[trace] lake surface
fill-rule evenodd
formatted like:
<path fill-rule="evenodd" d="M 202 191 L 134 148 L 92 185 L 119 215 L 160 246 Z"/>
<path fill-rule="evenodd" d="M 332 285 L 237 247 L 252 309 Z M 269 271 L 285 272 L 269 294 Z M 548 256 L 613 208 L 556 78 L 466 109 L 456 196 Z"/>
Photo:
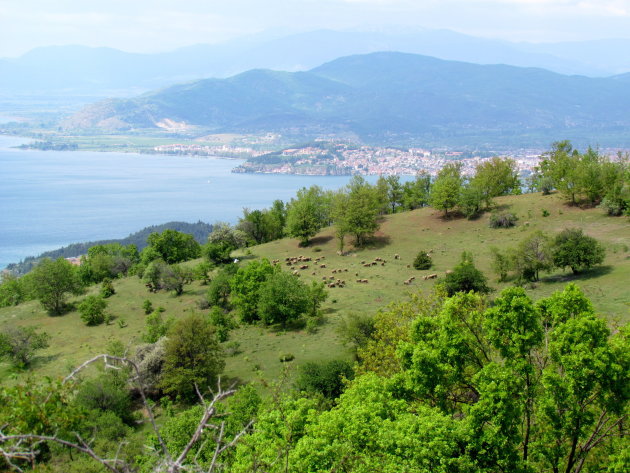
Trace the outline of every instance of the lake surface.
<path fill-rule="evenodd" d="M 235 224 L 245 206 L 252 209 L 267 207 L 276 199 L 287 201 L 302 187 L 316 184 L 326 189 L 336 189 L 348 183 L 349 176 L 302 176 L 259 174 L 234 174 L 229 171 L 243 161 L 227 159 L 182 157 L 122 153 L 27 151 L 10 148 L 26 141 L 22 138 L 0 136 L 0 269 L 10 263 L 76 242 L 123 237 L 144 227 L 171 221 L 205 222 L 228 221 Z"/>

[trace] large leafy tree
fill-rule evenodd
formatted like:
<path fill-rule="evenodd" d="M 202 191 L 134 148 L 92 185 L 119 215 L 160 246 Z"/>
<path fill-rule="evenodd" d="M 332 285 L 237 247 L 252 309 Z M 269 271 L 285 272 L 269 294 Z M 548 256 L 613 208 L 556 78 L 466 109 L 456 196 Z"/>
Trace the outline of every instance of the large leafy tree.
<path fill-rule="evenodd" d="M 556 236 L 553 243 L 553 261 L 555 266 L 563 268 L 570 267 L 574 274 L 581 272 L 603 262 L 605 254 L 605 251 L 601 244 L 594 238 L 583 234 L 582 230 L 578 228 L 565 229 Z"/>
<path fill-rule="evenodd" d="M 82 285 L 79 279 L 76 267 L 62 257 L 54 261 L 45 258 L 29 275 L 29 280 L 30 290 L 34 297 L 39 300 L 43 307 L 52 315 L 59 315 L 65 310 L 67 297 L 71 294 L 79 294 L 82 289 Z"/>
<path fill-rule="evenodd" d="M 284 271 L 280 271 L 272 274 L 260 285 L 258 296 L 258 306 L 257 311 L 262 322 L 268 325 L 280 323 L 284 326 L 288 322 L 298 319 L 302 314 L 306 313 L 310 305 L 311 293 L 308 287 L 296 277 Z"/>
<path fill-rule="evenodd" d="M 369 184 L 362 176 L 354 176 L 346 188 L 344 192 L 337 194 L 335 209 L 333 213 L 336 230 L 339 236 L 349 234 L 354 235 L 356 246 L 362 246 L 376 231 L 379 227 L 378 219 L 379 213 L 379 201 L 377 189 Z"/>
<path fill-rule="evenodd" d="M 250 323 L 260 319 L 259 308 L 260 290 L 264 282 L 276 272 L 279 270 L 266 259 L 251 261 L 247 266 L 238 269 L 230 281 L 232 302 L 237 309 L 242 321 Z"/>
<path fill-rule="evenodd" d="M 208 389 L 214 387 L 217 377 L 222 371 L 225 365 L 223 353 L 216 336 L 214 328 L 204 317 L 198 314 L 192 314 L 175 322 L 168 333 L 168 337 L 165 343 L 165 354 L 161 382 L 162 389 L 168 394 L 179 395 L 188 399 L 196 398 L 197 389 L 203 393 Z"/>
<path fill-rule="evenodd" d="M 432 185 L 429 202 L 432 207 L 438 210 L 443 210 L 445 215 L 448 215 L 448 211 L 456 207 L 460 201 L 460 196 L 463 183 L 463 178 L 461 174 L 461 163 L 449 163 L 441 169 Z"/>
<path fill-rule="evenodd" d="M 486 207 L 490 207 L 492 203 L 492 199 L 498 196 L 516 193 L 520 193 L 520 181 L 518 175 L 518 169 L 514 160 L 507 158 L 504 159 L 496 157 L 478 165 L 470 184 L 480 192 Z"/>
<path fill-rule="evenodd" d="M 199 243 L 194 239 L 193 235 L 184 233 L 172 229 L 168 229 L 160 233 L 154 233 L 150 234 L 147 240 L 149 246 L 143 252 L 143 256 L 150 254 L 158 257 L 169 264 L 177 263 L 200 257 L 201 249 Z"/>
<path fill-rule="evenodd" d="M 291 236 L 300 239 L 301 246 L 306 246 L 311 238 L 328 222 L 329 216 L 329 207 L 327 204 L 327 200 L 321 188 L 317 186 L 312 186 L 309 188 L 303 188 L 298 191 L 296 197 L 288 204 L 286 221 L 287 233 Z"/>

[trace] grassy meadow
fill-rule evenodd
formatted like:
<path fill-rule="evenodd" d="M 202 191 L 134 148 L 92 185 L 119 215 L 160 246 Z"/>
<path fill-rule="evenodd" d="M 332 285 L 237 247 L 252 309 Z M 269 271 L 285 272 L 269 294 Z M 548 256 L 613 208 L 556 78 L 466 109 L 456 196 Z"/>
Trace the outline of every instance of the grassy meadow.
<path fill-rule="evenodd" d="M 488 225 L 489 213 L 473 221 L 462 219 L 443 219 L 441 213 L 429 208 L 386 216 L 372 243 L 363 249 L 354 249 L 348 237 L 345 257 L 337 254 L 338 245 L 332 228 L 325 229 L 316 236 L 309 247 L 299 248 L 296 239 L 283 239 L 235 253 L 244 262 L 256 258 L 280 259 L 285 270 L 293 270 L 284 265 L 285 257 L 299 255 L 324 258 L 319 264 L 327 264 L 324 269 L 310 261 L 308 269 L 300 271 L 300 277 L 306 283 L 332 276 L 346 281 L 345 288 L 331 288 L 323 309 L 325 320 L 316 333 L 310 335 L 303 330 L 287 330 L 243 325 L 230 333 L 230 342 L 237 341 L 241 352 L 227 359 L 225 376 L 247 382 L 260 377 L 268 381 L 278 379 L 285 368 L 292 370 L 299 364 L 309 361 L 351 357 L 338 335 L 338 328 L 344 316 L 352 312 L 373 314 L 391 302 L 403 299 L 410 292 L 430 292 L 433 285 L 458 263 L 463 250 L 473 252 L 476 266 L 487 275 L 495 294 L 512 282 L 498 283 L 490 268 L 491 258 L 490 247 L 506 248 L 514 246 L 533 231 L 541 230 L 552 235 L 568 227 L 581 227 L 585 233 L 598 239 L 607 249 L 604 265 L 578 276 L 558 270 L 549 274 L 543 273 L 540 282 L 527 286 L 528 292 L 536 299 L 547 296 L 571 281 L 576 282 L 592 301 L 597 311 L 613 325 L 630 320 L 630 221 L 626 218 L 607 217 L 601 209 L 584 209 L 566 206 L 558 195 L 526 194 L 495 199 L 497 206 L 515 213 L 520 218 L 516 227 L 509 229 L 491 229 Z M 183 296 L 176 297 L 169 293 L 150 293 L 136 276 L 113 281 L 117 293 L 109 298 L 108 312 L 115 316 L 111 324 L 94 327 L 86 327 L 75 310 L 58 317 L 49 317 L 37 302 L 32 301 L 18 306 L 0 309 L 0 328 L 12 324 L 35 326 L 51 334 L 50 347 L 38 355 L 29 374 L 14 374 L 7 363 L 0 364 L 0 377 L 6 381 L 28 375 L 61 375 L 93 355 L 105 352 L 110 341 L 119 340 L 130 348 L 139 343 L 145 324 L 143 301 L 148 298 L 156 309 L 159 305 L 166 309 L 163 316 L 179 317 L 190 311 L 198 311 L 197 302 L 207 289 L 198 282 L 188 285 Z M 431 251 L 434 265 L 429 271 L 416 271 L 411 265 L 419 250 Z M 365 267 L 362 262 L 371 262 L 377 258 L 385 259 L 387 264 Z M 295 356 L 294 363 L 280 363 L 280 356 L 289 353 Z M 422 275 L 437 273 L 438 279 L 423 280 Z M 411 276 L 417 277 L 410 286 L 403 283 Z M 368 283 L 357 283 L 356 279 L 367 279 Z M 543 209 L 550 214 L 543 218 Z M 94 286 L 87 293 L 98 291 Z M 341 274 L 331 272 L 341 269 Z"/>

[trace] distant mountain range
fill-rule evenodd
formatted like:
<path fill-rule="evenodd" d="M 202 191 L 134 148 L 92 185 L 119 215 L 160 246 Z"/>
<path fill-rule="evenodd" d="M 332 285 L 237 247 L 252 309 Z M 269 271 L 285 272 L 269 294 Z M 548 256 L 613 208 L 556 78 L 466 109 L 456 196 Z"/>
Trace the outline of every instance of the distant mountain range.
<path fill-rule="evenodd" d="M 427 55 L 443 59 L 483 64 L 503 64 L 524 67 L 538 67 L 565 74 L 577 74 L 591 76 L 605 76 L 630 72 L 630 39 L 556 43 L 518 43 L 474 37 L 446 30 L 423 30 L 399 33 L 377 32 L 345 32 L 321 30 L 278 37 L 266 35 L 253 36 L 215 45 L 199 45 L 181 48 L 171 52 L 152 54 L 135 54 L 108 48 L 94 48 L 79 46 L 58 46 L 37 48 L 18 58 L 0 60 L 0 94 L 56 94 L 104 96 L 122 96 L 146 91 L 180 82 L 213 77 L 227 77 L 252 69 L 261 68 L 290 71 L 307 70 L 340 57 L 382 51 L 393 51 Z"/>
<path fill-rule="evenodd" d="M 622 146 L 630 146 L 630 73 L 601 79 L 563 75 L 541 69 L 496 65 L 481 65 L 444 60 L 412 54 L 382 52 L 341 58 L 305 72 L 281 72 L 266 70 L 253 70 L 225 79 L 208 79 L 174 86 L 130 99 L 110 99 L 85 108 L 63 123 L 68 128 L 90 128 L 104 130 L 182 126 L 203 126 L 204 131 L 245 133 L 267 131 L 310 136 L 324 133 L 353 134 L 370 143 L 408 143 L 421 140 L 437 143 L 452 143 L 461 140 L 479 145 L 495 141 L 508 145 L 526 144 L 547 146 L 552 139 L 571 138 L 580 143 Z"/>

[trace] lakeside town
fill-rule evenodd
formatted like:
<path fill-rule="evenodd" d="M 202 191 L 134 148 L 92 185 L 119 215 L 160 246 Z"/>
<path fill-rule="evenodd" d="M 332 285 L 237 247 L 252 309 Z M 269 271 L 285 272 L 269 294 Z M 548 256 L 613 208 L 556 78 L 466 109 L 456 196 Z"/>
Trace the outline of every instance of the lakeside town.
<path fill-rule="evenodd" d="M 452 150 L 432 150 L 420 148 L 405 148 L 358 146 L 349 144 L 320 141 L 312 145 L 290 148 L 271 153 L 241 146 L 220 145 L 182 144 L 162 145 L 154 147 L 155 153 L 174 155 L 211 156 L 247 159 L 244 163 L 236 167 L 232 172 L 241 173 L 261 173 L 311 175 L 414 175 L 422 171 L 434 176 L 446 163 L 456 160 L 462 161 L 464 174 L 471 175 L 478 164 L 491 158 L 497 154 L 485 152 L 481 154 Z M 530 173 L 537 164 L 544 149 L 522 149 L 500 155 L 515 160 L 521 173 Z"/>
<path fill-rule="evenodd" d="M 308 145 L 294 147 L 272 152 L 258 150 L 252 147 L 221 145 L 182 144 L 162 145 L 154 147 L 154 152 L 162 154 L 179 155 L 208 156 L 247 159 L 243 163 L 233 169 L 234 173 L 258 173 L 304 175 L 415 175 L 422 172 L 435 176 L 444 165 L 455 160 L 462 162 L 462 172 L 465 176 L 474 174 L 476 166 L 497 156 L 514 159 L 521 175 L 527 175 L 533 172 L 546 150 L 536 148 L 511 150 L 499 152 L 476 152 L 447 149 L 402 148 L 366 146 L 322 140 Z M 627 150 L 607 148 L 598 150 L 602 154 L 614 157 L 623 153 L 627 154 Z"/>

